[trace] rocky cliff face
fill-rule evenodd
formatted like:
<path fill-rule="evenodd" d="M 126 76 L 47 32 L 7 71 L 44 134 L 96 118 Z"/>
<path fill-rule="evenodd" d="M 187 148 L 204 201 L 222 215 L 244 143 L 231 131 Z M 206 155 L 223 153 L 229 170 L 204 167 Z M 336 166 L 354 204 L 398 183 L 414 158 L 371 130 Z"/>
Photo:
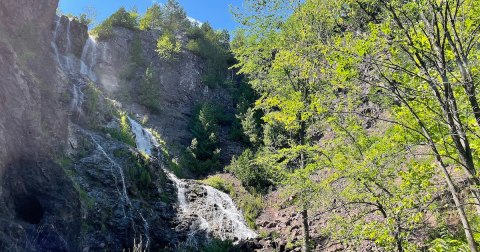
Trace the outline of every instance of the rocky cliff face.
<path fill-rule="evenodd" d="M 67 91 L 55 74 L 56 68 L 54 60 L 51 56 L 50 50 L 40 50 L 40 48 L 50 48 L 52 37 L 50 30 L 54 20 L 57 1 L 7 0 L 0 3 L 0 76 L 0 110 L 3 114 L 0 118 L 0 167 L 0 174 L 4 172 L 7 164 L 18 159 L 32 158 L 44 156 L 61 149 L 65 142 L 67 130 L 65 105 L 59 97 Z"/>
<path fill-rule="evenodd" d="M 199 70 L 202 63 L 192 54 L 184 52 L 175 64 L 163 61 L 156 56 L 155 47 L 158 31 L 139 32 L 116 27 L 114 37 L 104 41 L 96 41 L 88 35 L 87 27 L 64 16 L 58 17 L 55 13 L 58 1 L 6 0 L 0 2 L 0 116 L 0 212 L 0 251 L 119 251 L 133 248 L 136 242 L 154 251 L 182 247 L 191 249 L 210 238 L 231 239 L 237 241 L 256 236 L 246 225 L 241 214 L 227 195 L 195 182 L 179 179 L 169 172 L 151 134 L 134 120 L 129 121 L 136 142 L 132 143 L 121 142 L 115 136 L 121 128 L 117 113 L 120 109 L 140 118 L 149 117 L 148 126 L 157 129 L 166 141 L 173 145 L 185 146 L 189 144 L 188 122 L 195 106 L 200 102 L 210 100 L 222 101 L 228 108 L 231 102 L 227 92 L 221 89 L 211 91 L 202 84 Z M 161 110 L 154 114 L 137 102 L 136 93 L 144 71 L 129 69 L 130 51 L 139 40 L 145 65 L 158 70 L 159 106 Z"/>
<path fill-rule="evenodd" d="M 94 52 L 86 49 L 90 54 L 85 61 L 94 63 L 93 70 L 98 78 L 98 83 L 101 88 L 108 96 L 120 101 L 127 111 L 149 119 L 149 125 L 155 127 L 166 141 L 175 145 L 189 146 L 191 138 L 188 128 L 188 124 L 195 106 L 202 102 L 209 101 L 215 101 L 230 109 L 232 105 L 232 100 L 226 90 L 220 88 L 213 90 L 202 84 L 201 66 L 202 62 L 197 56 L 185 50 L 181 54 L 177 60 L 173 62 L 163 60 L 156 54 L 156 40 L 161 34 L 160 30 L 142 31 L 134 31 L 120 27 L 115 27 L 115 37 L 102 41 L 94 42 Z M 155 69 L 159 92 L 158 106 L 160 110 L 155 113 L 150 113 L 147 109 L 136 102 L 136 98 L 146 67 Z M 144 61 L 144 67 L 137 68 L 132 71 L 130 58 L 136 43 L 140 44 L 141 48 L 140 56 Z"/>
<path fill-rule="evenodd" d="M 77 210 L 80 205 L 77 193 L 70 180 L 64 173 L 62 168 L 52 160 L 55 155 L 63 151 L 67 138 L 68 114 L 66 108 L 68 101 L 62 98 L 68 92 L 61 79 L 56 73 L 56 65 L 49 49 L 52 38 L 51 28 L 53 24 L 56 10 L 57 1 L 8 0 L 0 2 L 0 76 L 0 147 L 0 211 L 0 251 L 24 251 L 45 250 L 67 251 L 78 247 L 75 235 L 80 229 L 79 214 Z"/>

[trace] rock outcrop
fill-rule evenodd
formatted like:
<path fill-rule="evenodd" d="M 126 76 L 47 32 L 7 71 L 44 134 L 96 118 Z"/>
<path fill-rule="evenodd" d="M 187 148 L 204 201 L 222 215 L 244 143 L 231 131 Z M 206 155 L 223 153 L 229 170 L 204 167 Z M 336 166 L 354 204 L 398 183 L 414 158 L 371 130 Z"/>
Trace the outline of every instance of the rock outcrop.
<path fill-rule="evenodd" d="M 81 224 L 79 211 L 80 203 L 77 192 L 61 167 L 52 161 L 57 154 L 62 153 L 67 139 L 68 115 L 66 108 L 69 100 L 62 99 L 68 92 L 57 72 L 57 67 L 49 49 L 52 39 L 51 27 L 54 23 L 58 1 L 14 0 L 0 1 L 0 147 L 0 251 L 73 251 L 79 248 L 76 233 L 80 232 Z"/>
<path fill-rule="evenodd" d="M 156 52 L 156 40 L 161 34 L 160 30 L 140 31 L 134 31 L 121 27 L 114 27 L 115 36 L 102 41 L 96 41 L 95 63 L 94 70 L 98 79 L 98 84 L 106 95 L 120 101 L 128 112 L 148 117 L 149 125 L 155 127 L 166 141 L 172 145 L 189 146 L 192 137 L 188 127 L 195 106 L 205 101 L 214 101 L 223 105 L 228 109 L 232 109 L 233 103 L 229 94 L 225 89 L 219 88 L 213 90 L 202 84 L 202 60 L 187 50 L 184 50 L 174 62 L 162 60 Z M 138 96 L 141 82 L 147 67 L 154 69 L 156 73 L 155 80 L 158 84 L 159 97 L 158 102 L 159 111 L 153 113 L 138 103 Z M 132 53 L 139 44 L 141 49 L 137 56 L 143 59 L 143 67 L 132 68 Z"/>
<path fill-rule="evenodd" d="M 146 150 L 118 140 L 113 134 L 120 128 L 116 113 L 121 110 L 149 118 L 149 126 L 157 129 L 168 143 L 184 147 L 190 143 L 188 124 L 193 110 L 200 102 L 214 100 L 231 109 L 231 100 L 227 92 L 221 88 L 212 91 L 202 84 L 200 71 L 201 61 L 193 54 L 185 51 L 174 65 L 156 57 L 155 46 L 159 31 L 136 31 L 114 27 L 115 36 L 104 41 L 96 41 L 90 37 L 86 26 L 64 16 L 56 16 L 57 0 L 6 0 L 0 2 L 0 95 L 0 199 L 0 251 L 126 251 L 137 245 L 156 251 L 184 246 L 201 245 L 210 237 L 237 241 L 256 236 L 246 225 L 241 214 L 227 195 L 192 181 L 181 181 L 166 170 L 162 161 L 152 156 L 148 157 L 139 152 Z M 145 65 L 157 69 L 160 94 L 159 102 L 160 112 L 151 113 L 136 101 L 137 89 L 146 69 L 134 69 L 126 76 L 132 49 L 139 40 Z M 201 218 L 209 227 L 196 225 Z M 182 197 L 188 197 L 188 207 L 181 201 Z"/>
<path fill-rule="evenodd" d="M 62 150 L 67 134 L 67 115 L 64 104 L 61 99 L 66 90 L 56 75 L 56 65 L 49 49 L 52 38 L 51 28 L 55 19 L 57 0 L 46 1 L 24 0 L 6 0 L 0 2 L 0 77 L 0 110 L 2 114 L 0 118 L 0 168 L 0 177 L 4 172 L 7 164 L 19 159 L 43 157 Z"/>

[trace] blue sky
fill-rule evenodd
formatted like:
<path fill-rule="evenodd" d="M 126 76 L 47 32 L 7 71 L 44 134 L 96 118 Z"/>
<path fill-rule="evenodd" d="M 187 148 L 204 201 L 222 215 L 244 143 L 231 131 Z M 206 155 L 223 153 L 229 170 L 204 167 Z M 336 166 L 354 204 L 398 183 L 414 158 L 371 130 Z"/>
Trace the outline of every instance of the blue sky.
<path fill-rule="evenodd" d="M 226 29 L 232 32 L 237 26 L 229 10 L 229 6 L 241 6 L 243 0 L 179 0 L 179 2 L 184 8 L 189 16 L 203 22 L 207 21 L 216 29 Z M 59 8 L 62 13 L 70 13 L 77 15 L 84 12 L 88 8 L 92 8 L 95 10 L 97 22 L 101 21 L 108 17 L 122 6 L 129 9 L 135 6 L 141 14 L 145 13 L 146 9 L 153 4 L 153 0 L 60 0 Z M 158 3 L 165 3 L 167 0 L 157 0 Z"/>

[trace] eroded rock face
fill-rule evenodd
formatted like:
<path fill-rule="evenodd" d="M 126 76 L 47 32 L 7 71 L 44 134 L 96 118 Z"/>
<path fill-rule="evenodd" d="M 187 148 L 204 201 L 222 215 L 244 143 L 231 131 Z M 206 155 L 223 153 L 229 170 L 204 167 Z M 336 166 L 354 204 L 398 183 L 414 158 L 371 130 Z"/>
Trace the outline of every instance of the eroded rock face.
<path fill-rule="evenodd" d="M 66 168 L 70 171 L 71 179 L 80 187 L 82 204 L 81 211 L 82 230 L 80 251 L 119 251 L 131 249 L 134 245 L 134 241 L 142 241 L 144 246 L 156 251 L 167 248 L 172 248 L 181 238 L 183 234 L 174 231 L 174 221 L 176 214 L 174 207 L 176 198 L 174 185 L 168 180 L 157 162 L 146 162 L 140 154 L 130 147 L 124 144 L 78 127 L 74 127 L 73 132 L 76 138 L 80 140 L 73 157 L 74 162 Z"/>
<path fill-rule="evenodd" d="M 0 25 L 10 34 L 16 34 L 18 35 L 24 32 L 19 28 L 26 26 L 31 26 L 39 29 L 38 34 L 41 34 L 44 30 L 48 28 L 53 21 L 53 17 L 55 14 L 59 0 L 48 0 L 44 1 L 30 0 L 2 0 L 0 3 Z"/>
<path fill-rule="evenodd" d="M 54 43 L 57 45 L 59 54 L 66 55 L 71 54 L 79 59 L 81 58 L 82 54 L 82 50 L 88 37 L 88 27 L 76 21 L 71 20 L 65 16 L 61 16 L 57 18 L 56 17 L 53 28 L 54 38 Z"/>
<path fill-rule="evenodd" d="M 6 0 L 0 2 L 0 77 L 0 113 L 0 147 L 0 178 L 5 170 L 5 165 L 24 156 L 40 157 L 47 156 L 61 149 L 66 140 L 67 127 L 67 114 L 60 98 L 66 91 L 65 87 L 56 75 L 56 65 L 49 49 L 52 38 L 51 28 L 53 24 L 58 0 L 41 1 L 31 0 Z"/>
<path fill-rule="evenodd" d="M 61 98 L 68 94 L 65 86 L 58 74 L 56 65 L 50 49 L 52 34 L 51 30 L 54 21 L 58 0 L 39 1 L 35 0 L 1 0 L 0 5 L 0 150 L 0 251 L 74 251 L 78 249 L 78 240 L 76 235 L 80 230 L 79 214 L 77 210 L 80 205 L 77 192 L 61 168 L 52 161 L 54 155 L 62 152 L 66 141 L 68 120 L 68 115 L 65 109 L 67 102 Z"/>
<path fill-rule="evenodd" d="M 163 33 L 159 30 L 143 31 L 134 31 L 121 27 L 114 27 L 114 37 L 101 41 L 95 41 L 97 46 L 95 72 L 98 78 L 98 84 L 106 95 L 120 101 L 129 112 L 136 114 L 147 116 L 151 127 L 155 127 L 167 142 L 181 145 L 185 147 L 190 145 L 192 137 L 188 125 L 195 107 L 202 102 L 211 101 L 221 104 L 228 108 L 233 109 L 233 103 L 228 91 L 222 88 L 210 89 L 202 83 L 202 68 L 204 64 L 201 59 L 186 49 L 181 53 L 176 61 L 170 62 L 161 59 L 156 52 L 157 39 Z M 158 100 L 159 112 L 152 113 L 138 103 L 139 89 L 147 67 L 154 68 L 160 96 Z M 143 60 L 144 67 L 132 68 L 132 52 L 138 44 L 141 48 L 139 55 Z"/>

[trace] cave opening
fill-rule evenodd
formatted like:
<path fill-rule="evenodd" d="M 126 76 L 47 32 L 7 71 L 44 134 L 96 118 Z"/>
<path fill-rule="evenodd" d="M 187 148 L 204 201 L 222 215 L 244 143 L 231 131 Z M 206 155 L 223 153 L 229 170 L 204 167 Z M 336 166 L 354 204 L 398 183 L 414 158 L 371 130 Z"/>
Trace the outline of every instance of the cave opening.
<path fill-rule="evenodd" d="M 44 211 L 43 207 L 37 197 L 30 195 L 20 196 L 16 197 L 15 202 L 15 207 L 16 217 L 21 220 L 22 220 L 31 224 L 39 224 L 44 216 Z"/>

